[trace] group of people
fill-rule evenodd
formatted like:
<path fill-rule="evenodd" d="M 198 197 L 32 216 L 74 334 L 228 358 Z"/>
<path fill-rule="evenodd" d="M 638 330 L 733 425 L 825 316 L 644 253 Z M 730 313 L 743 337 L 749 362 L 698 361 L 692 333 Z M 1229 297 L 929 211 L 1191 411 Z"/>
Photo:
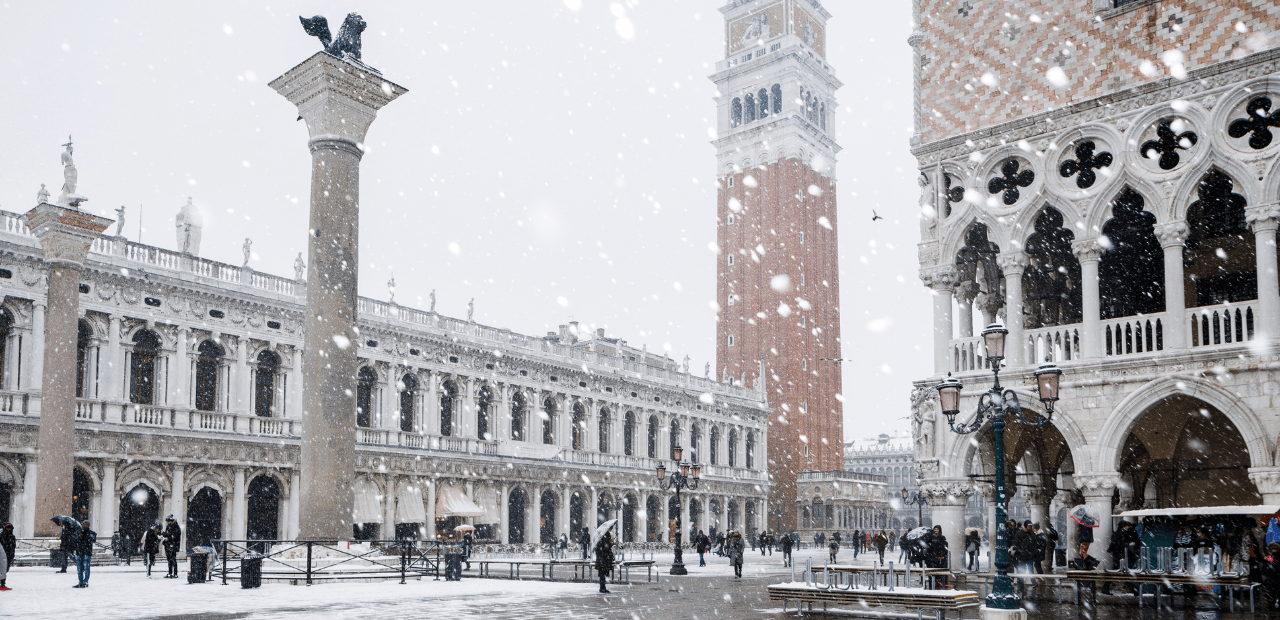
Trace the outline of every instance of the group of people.
<path fill-rule="evenodd" d="M 67 573 L 68 561 L 74 559 L 77 570 L 78 583 L 74 588 L 88 588 L 92 559 L 98 534 L 92 530 L 87 520 L 76 526 L 73 520 L 68 519 L 61 522 L 62 528 L 60 536 L 60 573 Z M 170 514 L 165 520 L 165 526 L 158 524 L 144 531 L 142 538 L 143 561 L 149 577 L 159 552 L 162 547 L 167 560 L 168 568 L 165 578 L 179 578 L 177 554 L 181 546 L 182 532 L 174 517 Z M 126 538 L 117 532 L 113 535 L 111 550 L 118 558 L 123 557 L 127 562 L 133 551 L 127 547 Z"/>

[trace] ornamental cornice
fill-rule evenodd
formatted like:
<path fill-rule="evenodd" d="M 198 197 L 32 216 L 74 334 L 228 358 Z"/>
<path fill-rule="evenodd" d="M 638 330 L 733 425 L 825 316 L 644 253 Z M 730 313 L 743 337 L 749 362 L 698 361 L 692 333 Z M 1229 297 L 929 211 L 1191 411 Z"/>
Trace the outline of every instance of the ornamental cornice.
<path fill-rule="evenodd" d="M 1190 71 L 1186 79 L 1180 80 L 1170 77 L 1108 94 L 1050 111 L 1027 116 L 1007 122 L 925 143 L 910 150 L 923 166 L 1002 144 L 1032 139 L 1056 133 L 1061 129 L 1112 118 L 1175 100 L 1184 100 L 1208 91 L 1280 71 L 1280 48 L 1273 48 L 1235 60 L 1228 60 Z M 1216 103 L 1217 95 L 1201 97 L 1208 108 Z"/>

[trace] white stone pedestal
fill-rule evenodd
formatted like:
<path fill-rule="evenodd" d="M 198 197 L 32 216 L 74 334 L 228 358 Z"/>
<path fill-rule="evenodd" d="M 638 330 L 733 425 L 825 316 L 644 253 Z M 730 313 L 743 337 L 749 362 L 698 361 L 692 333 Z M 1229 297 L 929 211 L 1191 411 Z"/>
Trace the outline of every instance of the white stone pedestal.
<path fill-rule="evenodd" d="M 999 609 L 995 609 L 984 606 L 979 609 L 979 620 L 1028 620 L 1028 615 L 1026 609 L 1007 610 Z"/>

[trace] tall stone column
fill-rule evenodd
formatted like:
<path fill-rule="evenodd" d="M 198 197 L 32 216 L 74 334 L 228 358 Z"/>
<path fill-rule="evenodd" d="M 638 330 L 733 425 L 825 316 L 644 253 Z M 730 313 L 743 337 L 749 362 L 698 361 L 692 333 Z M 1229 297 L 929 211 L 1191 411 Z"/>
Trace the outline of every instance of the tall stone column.
<path fill-rule="evenodd" d="M 1184 271 L 1183 264 L 1183 249 L 1189 231 L 1186 221 L 1174 221 L 1157 227 L 1155 232 L 1163 249 L 1164 257 L 1165 301 L 1166 320 L 1163 331 L 1165 349 L 1179 349 L 1187 346 L 1188 324 L 1186 320 Z"/>
<path fill-rule="evenodd" d="M 974 336 L 973 320 L 974 303 L 980 291 L 979 285 L 975 282 L 964 282 L 955 288 L 954 295 L 956 302 L 957 314 L 956 318 L 958 337 L 963 338 Z"/>
<path fill-rule="evenodd" d="M 525 537 L 525 542 L 530 543 L 539 544 L 543 542 L 541 538 L 541 495 L 539 490 L 535 487 L 528 489 L 527 497 L 526 508 L 528 516 Z M 504 517 L 508 516 L 509 508 L 505 503 L 499 508 L 503 513 Z"/>
<path fill-rule="evenodd" d="M 178 327 L 176 343 L 175 367 L 173 373 L 174 385 L 173 389 L 174 395 L 170 402 L 175 403 L 180 407 L 190 407 L 194 404 L 188 389 L 189 364 L 187 353 L 187 338 L 189 334 L 189 327 Z"/>
<path fill-rule="evenodd" d="M 1023 335 L 1024 329 L 1022 278 L 1027 262 L 1027 255 L 1022 252 L 1009 252 L 1000 254 L 1000 265 L 1005 277 L 1005 294 L 1004 301 L 1006 312 L 1005 325 L 1009 332 L 1007 336 L 1009 343 L 1006 347 L 1006 363 L 1010 366 L 1027 363 L 1036 364 L 1041 360 L 1029 359 L 1026 353 L 1027 346 Z"/>
<path fill-rule="evenodd" d="M 285 417 L 297 419 L 301 410 L 305 392 L 302 376 L 303 360 L 302 349 L 294 344 L 292 348 L 292 367 L 288 374 L 291 387 L 291 392 L 286 403 L 285 412 Z"/>
<path fill-rule="evenodd" d="M 383 539 L 395 539 L 395 511 L 397 496 L 397 478 L 393 475 L 386 475 L 384 478 L 384 522 L 383 531 L 381 535 Z"/>
<path fill-rule="evenodd" d="M 47 349 L 48 335 L 46 330 L 47 312 L 46 302 L 36 301 L 33 305 L 32 332 L 32 354 L 28 365 L 30 376 L 29 380 L 25 387 L 35 387 L 35 398 L 30 399 L 29 410 L 30 415 L 39 415 L 41 411 L 43 384 L 44 353 Z M 78 284 L 79 270 L 76 274 L 78 294 Z M 78 317 L 77 319 L 77 341 L 78 339 Z M 74 374 L 73 376 L 73 395 L 74 393 Z M 53 295 L 50 288 L 50 297 Z"/>
<path fill-rule="evenodd" d="M 509 518 L 510 514 L 509 507 L 509 498 L 510 488 L 508 484 L 502 484 L 500 489 L 499 510 L 499 516 L 500 520 L 499 529 L 499 542 L 502 544 L 509 544 L 509 537 L 510 523 Z"/>
<path fill-rule="evenodd" d="M 557 528 L 560 533 L 565 534 L 569 534 L 572 539 L 574 533 L 570 531 L 571 512 L 570 512 L 572 493 L 572 487 L 565 487 L 561 493 L 559 522 Z"/>
<path fill-rule="evenodd" d="M 933 332 L 935 373 L 940 375 L 949 371 L 951 367 L 950 357 L 950 341 L 952 337 L 952 298 L 956 274 L 954 269 L 949 267 L 941 267 L 922 274 L 921 278 L 927 286 L 933 290 L 933 313 L 934 319 Z"/>
<path fill-rule="evenodd" d="M 104 460 L 102 464 L 103 474 L 101 488 L 101 496 L 103 500 L 100 507 L 100 512 L 98 532 L 103 533 L 111 533 L 115 531 L 115 522 L 119 504 L 119 499 L 116 493 L 116 462 L 111 460 Z"/>
<path fill-rule="evenodd" d="M 434 481 L 423 479 L 423 485 L 426 490 L 426 536 L 426 540 L 435 540 L 437 536 L 436 529 L 436 485 Z"/>
<path fill-rule="evenodd" d="M 186 491 L 185 482 L 185 465 L 181 463 L 175 463 L 172 468 L 171 478 L 172 482 L 169 511 L 181 527 L 181 543 L 179 549 L 184 552 L 188 548 L 185 544 L 188 534 L 187 527 L 185 495 Z M 108 500 L 114 501 L 113 497 Z"/>
<path fill-rule="evenodd" d="M 1081 340 L 1081 356 L 1087 359 L 1100 357 L 1102 353 L 1102 337 L 1100 310 L 1100 296 L 1099 265 L 1103 250 L 1096 239 L 1086 239 L 1073 242 L 1073 250 L 1081 264 L 1082 306 L 1083 318 Z"/>
<path fill-rule="evenodd" d="M 639 505 L 633 507 L 633 514 L 635 517 L 635 536 L 636 542 L 651 542 L 648 537 L 648 523 L 650 516 L 647 511 L 647 496 L 641 494 L 637 499 Z"/>
<path fill-rule="evenodd" d="M 247 505 L 245 477 L 246 471 L 245 467 L 234 467 L 234 473 L 232 507 L 231 540 L 245 540 L 247 536 Z"/>
<path fill-rule="evenodd" d="M 1246 218 L 1255 235 L 1255 249 L 1259 316 L 1256 330 L 1260 339 L 1280 335 L 1280 279 L 1277 263 L 1277 228 L 1280 224 L 1280 209 L 1273 206 L 1247 209 Z"/>
<path fill-rule="evenodd" d="M 300 473 L 296 468 L 291 472 L 288 502 L 288 526 L 286 536 L 286 540 L 297 540 L 299 523 L 298 523 L 300 499 Z"/>
<path fill-rule="evenodd" d="M 1083 495 L 1086 503 L 1098 514 L 1098 527 L 1093 529 L 1093 541 L 1087 553 L 1102 562 L 1105 567 L 1112 567 L 1109 563 L 1111 555 L 1106 551 L 1109 546 L 1112 532 L 1112 496 L 1121 479 L 1119 474 L 1113 472 L 1098 474 L 1077 474 L 1072 477 L 1076 487 Z"/>
<path fill-rule="evenodd" d="M 33 364 L 42 364 L 44 370 L 39 377 L 42 402 L 39 419 L 36 492 L 34 534 L 41 537 L 58 535 L 60 528 L 50 520 L 53 516 L 71 514 L 73 488 L 75 397 L 77 358 L 79 290 L 81 270 L 91 244 L 112 221 L 86 213 L 76 208 L 41 203 L 21 217 L 40 242 L 45 262 L 49 264 L 47 299 L 48 307 L 42 331 L 44 349 L 34 356 Z"/>
<path fill-rule="evenodd" d="M 300 539 L 340 539 L 350 536 L 355 464 L 354 392 L 357 365 L 355 332 L 358 274 L 359 167 L 365 135 L 378 110 L 406 91 L 367 68 L 320 51 L 269 84 L 298 108 L 300 116 L 306 121 L 313 164 L 309 227 L 308 268 L 304 349 L 304 375 L 307 383 L 301 443 L 302 489 L 300 516 Z"/>

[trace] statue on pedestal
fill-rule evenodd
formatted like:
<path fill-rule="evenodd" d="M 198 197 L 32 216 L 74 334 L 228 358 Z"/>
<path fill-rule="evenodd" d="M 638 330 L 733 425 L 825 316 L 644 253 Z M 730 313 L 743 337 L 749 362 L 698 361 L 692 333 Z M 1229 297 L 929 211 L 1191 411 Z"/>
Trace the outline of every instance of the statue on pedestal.
<path fill-rule="evenodd" d="M 432 289 L 429 296 L 430 301 L 430 305 L 429 312 L 434 313 L 436 304 L 436 296 L 435 289 Z"/>
<path fill-rule="evenodd" d="M 306 265 L 302 257 L 302 252 L 299 252 L 294 262 L 295 280 L 298 281 L 303 281 L 306 269 Z"/>
<path fill-rule="evenodd" d="M 192 197 L 188 197 L 187 203 L 181 207 L 179 212 L 175 218 L 175 225 L 178 246 L 183 253 L 198 255 L 200 251 L 202 232 L 203 217 L 198 208 L 194 206 Z"/>
<path fill-rule="evenodd" d="M 41 204 L 48 203 L 50 195 L 46 188 L 45 184 L 41 184 L 40 189 L 37 194 L 37 205 Z"/>
<path fill-rule="evenodd" d="M 388 280 L 387 284 L 389 291 L 389 302 L 395 304 L 395 288 L 396 286 L 393 274 L 392 277 Z"/>
<path fill-rule="evenodd" d="M 709 361 L 704 366 L 704 378 L 705 378 L 709 379 L 710 365 Z"/>
<path fill-rule="evenodd" d="M 244 263 L 244 267 L 248 267 L 251 256 L 251 251 L 252 241 L 250 238 L 246 238 L 244 243 L 242 247 L 243 253 Z"/>
<path fill-rule="evenodd" d="M 63 145 L 67 149 L 61 156 L 61 161 L 64 166 L 64 184 L 57 205 L 78 208 L 79 204 L 88 199 L 76 193 L 78 178 L 78 173 L 73 161 L 73 145 L 69 135 L 69 142 Z"/>
<path fill-rule="evenodd" d="M 117 213 L 116 230 L 116 236 L 121 238 L 126 219 L 126 207 L 123 205 L 114 211 Z"/>
<path fill-rule="evenodd" d="M 686 354 L 683 359 L 683 363 L 682 367 L 685 374 L 688 374 L 689 368 L 690 357 Z"/>
<path fill-rule="evenodd" d="M 319 38 L 326 52 L 339 58 L 350 59 L 361 62 L 361 33 L 366 29 L 367 25 L 360 15 L 351 12 L 346 17 L 336 39 L 331 41 L 331 36 L 326 17 L 318 15 L 309 19 L 301 17 L 299 18 L 306 33 Z"/>
<path fill-rule="evenodd" d="M 468 322 L 473 322 L 474 306 L 474 298 L 471 298 L 468 304 L 467 311 L 467 318 Z"/>

